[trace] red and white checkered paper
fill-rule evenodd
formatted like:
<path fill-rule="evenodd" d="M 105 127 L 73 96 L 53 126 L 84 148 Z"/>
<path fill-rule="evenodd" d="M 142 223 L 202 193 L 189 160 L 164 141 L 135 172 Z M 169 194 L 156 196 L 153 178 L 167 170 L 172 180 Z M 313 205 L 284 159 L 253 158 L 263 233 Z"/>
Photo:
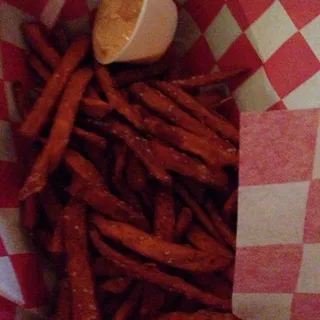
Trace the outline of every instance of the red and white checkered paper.
<path fill-rule="evenodd" d="M 195 74 L 239 67 L 251 68 L 250 74 L 232 83 L 230 88 L 241 111 L 251 111 L 241 115 L 241 152 L 237 262 L 233 302 L 234 312 L 245 319 L 311 320 L 320 318 L 320 138 L 319 122 L 320 92 L 320 2 L 316 0 L 177 0 L 180 16 L 175 42 L 181 56 L 182 64 L 186 66 Z M 59 16 L 64 20 L 70 34 L 89 27 L 99 0 L 0 0 L 0 240 L 0 320 L 34 319 L 45 312 L 53 277 L 50 270 L 34 252 L 32 246 L 20 227 L 18 192 L 22 171 L 18 164 L 19 154 L 23 154 L 23 147 L 17 134 L 20 119 L 15 107 L 11 89 L 12 82 L 19 79 L 27 86 L 29 82 L 28 73 L 24 64 L 25 47 L 19 27 L 23 21 L 40 20 L 49 27 L 53 26 Z M 273 112 L 261 113 L 266 110 L 278 110 Z"/>

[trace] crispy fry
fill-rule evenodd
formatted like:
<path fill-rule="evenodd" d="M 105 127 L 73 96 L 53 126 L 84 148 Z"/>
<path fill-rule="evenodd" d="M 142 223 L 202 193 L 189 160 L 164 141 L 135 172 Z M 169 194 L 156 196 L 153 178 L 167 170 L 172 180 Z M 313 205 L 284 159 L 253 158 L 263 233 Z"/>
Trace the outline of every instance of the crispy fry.
<path fill-rule="evenodd" d="M 62 205 L 58 199 L 51 185 L 47 183 L 47 185 L 44 189 L 40 194 L 40 201 L 48 220 L 51 226 L 55 226 L 63 209 Z"/>
<path fill-rule="evenodd" d="M 64 238 L 68 257 L 67 262 L 67 269 L 72 290 L 72 305 L 73 319 L 94 320 L 100 318 L 95 297 L 95 291 L 93 279 L 89 262 L 86 218 L 85 213 L 85 206 L 78 202 L 71 201 L 64 212 Z"/>
<path fill-rule="evenodd" d="M 178 241 L 186 234 L 192 223 L 192 211 L 188 208 L 183 208 L 180 213 L 178 217 L 175 229 L 175 240 Z"/>
<path fill-rule="evenodd" d="M 162 74 L 166 71 L 167 67 L 165 64 L 161 63 L 157 63 L 149 66 L 143 67 L 134 68 L 122 71 L 119 72 L 114 75 L 114 79 L 117 87 L 124 87 L 136 82 L 143 81 L 151 79 L 156 76 Z"/>
<path fill-rule="evenodd" d="M 142 285 L 140 284 L 136 284 L 133 289 L 128 298 L 117 312 L 113 318 L 113 320 L 128 320 L 138 307 L 138 305 L 140 301 L 142 293 Z"/>
<path fill-rule="evenodd" d="M 206 293 L 189 284 L 180 278 L 163 273 L 153 266 L 141 264 L 129 258 L 122 255 L 110 247 L 102 241 L 97 231 L 92 230 L 90 234 L 94 245 L 103 256 L 109 260 L 111 260 L 127 273 L 127 275 L 137 279 L 145 280 L 171 292 L 181 293 L 187 297 L 199 301 L 204 304 L 218 309 L 227 311 L 231 309 L 231 301 L 219 298 L 209 293 Z"/>
<path fill-rule="evenodd" d="M 102 290 L 105 292 L 116 294 L 120 294 L 124 293 L 128 290 L 131 285 L 132 281 L 132 279 L 128 277 L 118 277 L 120 278 L 116 278 L 109 280 L 105 281 L 101 286 Z"/>
<path fill-rule="evenodd" d="M 27 62 L 30 66 L 36 73 L 36 74 L 42 78 L 42 80 L 48 81 L 49 80 L 51 76 L 51 72 L 50 71 L 35 55 L 31 54 L 28 57 Z"/>
<path fill-rule="evenodd" d="M 170 125 L 166 123 L 159 118 L 153 117 L 147 117 L 144 121 L 146 127 L 148 131 L 159 138 L 164 140 L 169 143 L 185 151 L 196 155 L 202 158 L 208 165 L 219 169 L 226 164 L 221 162 L 222 160 L 217 153 L 216 150 L 208 140 L 199 137 L 181 128 Z"/>
<path fill-rule="evenodd" d="M 54 73 L 47 83 L 40 98 L 36 102 L 30 113 L 22 125 L 20 129 L 21 134 L 32 140 L 36 138 L 51 114 L 63 89 L 70 76 L 88 52 L 90 44 L 90 40 L 88 36 L 79 36 L 73 43 L 65 55 Z"/>
<path fill-rule="evenodd" d="M 143 128 L 143 122 L 141 117 L 139 113 L 134 110 L 130 105 L 123 97 L 119 91 L 115 88 L 115 84 L 108 70 L 102 65 L 95 63 L 95 72 L 99 83 L 110 104 L 114 106 L 115 110 L 118 112 L 137 128 L 139 129 Z"/>
<path fill-rule="evenodd" d="M 216 72 L 211 74 L 207 74 L 195 76 L 185 79 L 172 81 L 172 83 L 182 88 L 187 89 L 200 87 L 205 86 L 212 85 L 224 82 L 226 82 L 248 71 L 247 69 L 236 69 L 236 70 L 220 72 Z"/>
<path fill-rule="evenodd" d="M 210 198 L 207 202 L 206 204 L 206 208 L 212 221 L 215 226 L 216 229 L 227 244 L 228 243 L 235 251 L 236 247 L 236 236 L 232 231 L 224 222 L 221 217 L 217 214 L 217 211 L 213 202 Z"/>
<path fill-rule="evenodd" d="M 144 256 L 164 264 L 184 270 L 203 272 L 207 272 L 224 269 L 230 264 L 230 260 L 223 257 L 215 257 L 204 252 L 192 249 L 186 246 L 170 243 L 162 240 L 152 235 L 150 235 L 131 226 L 123 223 L 111 221 L 97 215 L 92 218 L 92 221 L 100 231 L 102 233 L 107 237 L 113 240 L 121 243 L 132 250 L 135 251 Z"/>
<path fill-rule="evenodd" d="M 132 151 L 131 151 L 128 157 L 128 163 L 126 173 L 129 188 L 134 191 L 137 192 L 143 192 L 147 187 L 148 179 L 147 172 L 140 159 L 138 159 Z"/>
<path fill-rule="evenodd" d="M 182 175 L 188 176 L 192 177 L 201 182 L 217 186 L 219 188 L 224 188 L 227 184 L 228 177 L 224 172 L 220 170 L 216 171 L 211 170 L 204 164 L 200 161 L 163 143 L 158 140 L 154 139 L 150 141 L 151 149 L 156 159 L 162 164 L 165 169 L 169 171 L 173 171 Z"/>
<path fill-rule="evenodd" d="M 192 114 L 196 118 L 213 130 L 217 132 L 221 137 L 231 141 L 232 142 L 237 145 L 239 144 L 239 134 L 237 129 L 229 122 L 216 113 L 210 112 L 202 105 L 195 99 L 190 95 L 178 87 L 172 84 L 164 82 L 157 82 L 156 87 L 171 98 L 182 107 Z M 228 148 L 233 152 L 236 152 L 232 146 Z"/>
<path fill-rule="evenodd" d="M 53 317 L 52 316 L 52 320 L 72 320 L 72 313 L 71 296 L 72 298 L 70 285 L 68 279 L 64 279 L 60 282 L 59 289 L 59 293 L 57 303 L 57 310 Z"/>
<path fill-rule="evenodd" d="M 108 133 L 108 132 L 116 136 L 124 141 L 130 149 L 134 151 L 137 156 L 144 164 L 152 175 L 164 184 L 166 185 L 171 183 L 171 178 L 160 164 L 158 164 L 152 152 L 151 153 L 150 145 L 148 140 L 142 137 L 133 129 L 126 125 L 116 121 L 109 123 L 110 124 L 94 121 L 93 124 L 100 129 Z"/>
<path fill-rule="evenodd" d="M 160 287 L 153 284 L 148 283 L 144 283 L 144 287 L 143 296 L 141 304 L 139 311 L 140 316 L 144 319 L 148 319 L 158 313 L 159 310 L 161 309 L 165 302 L 165 293 Z"/>
<path fill-rule="evenodd" d="M 161 239 L 166 240 L 164 241 L 172 242 L 174 238 L 175 216 L 174 204 L 173 195 L 171 190 L 167 188 L 159 187 L 158 191 L 155 198 L 154 227 L 154 234 Z"/>
<path fill-rule="evenodd" d="M 241 319 L 229 313 L 218 313 L 213 311 L 207 310 L 201 310 L 195 313 L 190 313 L 176 312 L 165 314 L 157 318 L 157 320 L 241 320 Z"/>
<path fill-rule="evenodd" d="M 92 186 L 88 186 L 87 183 L 81 180 L 77 179 L 76 181 L 73 181 L 72 185 L 67 189 L 70 194 L 78 199 L 82 200 L 88 204 L 93 208 L 104 215 L 118 221 L 126 222 L 147 231 L 151 229 L 149 223 L 142 213 L 134 211 L 131 207 L 124 202 L 109 193 L 106 189 L 102 187 Z"/>
<path fill-rule="evenodd" d="M 60 56 L 53 46 L 48 42 L 43 33 L 39 25 L 35 23 L 25 23 L 23 26 L 23 31 L 26 38 L 28 42 L 31 46 L 41 57 L 53 70 L 59 65 L 60 60 Z"/>
<path fill-rule="evenodd" d="M 225 244 L 224 240 L 214 226 L 211 221 L 202 209 L 190 195 L 186 189 L 181 185 L 180 184 L 176 184 L 174 190 L 180 195 L 183 200 L 191 209 L 195 215 L 195 216 L 203 226 L 209 233 L 212 236 L 221 244 Z"/>
<path fill-rule="evenodd" d="M 21 199 L 24 199 L 34 193 L 38 193 L 43 189 L 47 182 L 48 174 L 54 171 L 60 163 L 62 156 L 67 146 L 81 97 L 86 87 L 92 76 L 92 71 L 89 69 L 81 69 L 72 76 L 66 88 L 54 120 L 53 126 L 51 130 L 49 138 L 42 152 L 38 157 L 33 167 L 30 175 L 27 179 L 20 193 Z"/>
<path fill-rule="evenodd" d="M 82 100 L 82 104 L 81 109 L 85 114 L 96 119 L 100 119 L 102 118 L 109 113 L 114 109 L 111 105 L 104 101 L 98 98 L 87 97 Z"/>
<path fill-rule="evenodd" d="M 111 261 L 108 260 L 102 257 L 95 259 L 92 265 L 92 270 L 94 274 L 98 277 L 102 277 L 117 278 L 124 277 L 125 273 Z"/>
<path fill-rule="evenodd" d="M 200 226 L 194 225 L 189 229 L 189 230 L 187 234 L 187 238 L 190 244 L 191 244 L 196 248 L 203 251 L 214 254 L 218 254 L 226 257 L 230 259 L 234 258 L 233 252 L 232 254 L 227 248 L 223 246 L 218 242 L 206 233 Z"/>
<path fill-rule="evenodd" d="M 85 141 L 99 148 L 104 149 L 106 148 L 107 144 L 107 143 L 106 139 L 100 136 L 93 132 L 86 131 L 78 127 L 74 126 L 73 130 L 72 132 L 76 135 L 81 138 Z"/>

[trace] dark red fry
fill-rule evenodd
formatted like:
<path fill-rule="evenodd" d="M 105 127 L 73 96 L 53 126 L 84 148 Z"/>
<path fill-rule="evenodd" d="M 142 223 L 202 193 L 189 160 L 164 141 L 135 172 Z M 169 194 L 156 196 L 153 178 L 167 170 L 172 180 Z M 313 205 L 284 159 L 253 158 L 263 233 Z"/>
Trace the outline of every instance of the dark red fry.
<path fill-rule="evenodd" d="M 172 189 L 161 187 L 160 186 L 155 197 L 155 201 L 154 224 L 154 234 L 161 239 L 166 240 L 164 241 L 172 242 L 174 238 L 175 216 L 174 201 L 172 191 Z"/>
<path fill-rule="evenodd" d="M 93 208 L 104 215 L 118 221 L 126 222 L 144 230 L 149 231 L 150 227 L 149 223 L 142 213 L 134 211 L 129 205 L 114 196 L 107 191 L 105 187 L 90 186 L 89 187 L 87 183 L 80 179 L 76 179 L 71 185 L 68 189 L 68 192 L 74 197 L 85 202 Z"/>
<path fill-rule="evenodd" d="M 208 310 L 200 310 L 199 312 L 193 313 L 174 312 L 166 314 L 165 314 L 155 319 L 157 320 L 241 320 L 241 319 L 229 313 L 220 313 Z"/>
<path fill-rule="evenodd" d="M 37 137 L 53 110 L 69 77 L 89 51 L 90 43 L 90 38 L 87 36 L 80 36 L 72 44 L 66 54 L 61 60 L 57 68 L 47 83 L 40 97 L 36 102 L 31 111 L 25 120 L 20 129 L 21 134 L 33 141 Z"/>
<path fill-rule="evenodd" d="M 102 234 L 108 238 L 115 241 L 136 252 L 141 255 L 163 264 L 180 269 L 197 272 L 209 272 L 224 269 L 230 265 L 230 259 L 220 256 L 209 254 L 205 252 L 193 249 L 189 247 L 164 241 L 153 235 L 148 234 L 136 228 L 124 223 L 109 220 L 97 215 L 92 217 L 92 221 Z"/>
<path fill-rule="evenodd" d="M 142 292 L 142 285 L 140 284 L 136 284 L 133 289 L 126 301 L 125 301 L 121 307 L 116 313 L 113 318 L 113 320 L 126 320 L 130 318 L 135 312 L 138 307 L 141 298 Z"/>
<path fill-rule="evenodd" d="M 116 84 L 117 87 L 124 87 L 136 82 L 143 81 L 151 79 L 156 76 L 162 74 L 166 71 L 167 67 L 165 64 L 161 63 L 157 63 L 152 65 L 144 67 L 137 67 L 122 71 L 119 72 L 114 75 L 114 80 Z"/>
<path fill-rule="evenodd" d="M 94 245 L 105 258 L 112 261 L 128 274 L 127 275 L 140 280 L 145 280 L 158 286 L 167 291 L 180 293 L 191 299 L 194 299 L 206 305 L 225 311 L 231 310 L 231 301 L 219 298 L 209 293 L 204 292 L 189 284 L 180 278 L 166 274 L 160 271 L 155 266 L 141 264 L 123 255 L 113 249 L 103 242 L 97 231 L 93 230 L 90 233 Z"/>
<path fill-rule="evenodd" d="M 150 317 L 152 317 L 156 315 L 163 306 L 165 302 L 165 296 L 166 294 L 160 287 L 150 283 L 144 283 L 143 297 L 139 311 L 140 316 L 144 319 L 150 319 Z"/>
<path fill-rule="evenodd" d="M 121 94 L 116 88 L 114 81 L 106 67 L 97 63 L 95 65 L 95 72 L 99 83 L 110 104 L 115 108 L 115 110 L 123 116 L 138 129 L 143 129 L 143 122 L 139 112 L 136 112 L 134 108 L 132 108 L 130 104 L 125 100 Z"/>
<path fill-rule="evenodd" d="M 193 217 L 192 211 L 188 208 L 183 208 L 180 213 L 178 217 L 177 222 L 175 228 L 175 240 L 179 242 L 184 235 L 186 234 L 192 223 L 192 215 Z"/>
<path fill-rule="evenodd" d="M 215 111 L 210 112 L 194 98 L 190 95 L 178 87 L 170 83 L 164 82 L 157 82 L 156 87 L 171 98 L 182 107 L 189 112 L 196 118 L 217 133 L 223 138 L 230 141 L 236 145 L 240 144 L 239 143 L 239 132 L 233 125 L 218 114 L 214 112 Z M 235 152 L 234 148 L 231 146 L 226 150 L 231 149 L 227 152 Z"/>
<path fill-rule="evenodd" d="M 113 262 L 101 257 L 95 259 L 92 265 L 92 270 L 95 275 L 95 276 L 99 277 L 118 278 L 123 277 L 125 274 L 120 268 L 116 266 Z"/>
<path fill-rule="evenodd" d="M 124 293 L 128 290 L 131 285 L 132 281 L 132 279 L 128 277 L 117 277 L 119 278 L 115 278 L 108 280 L 107 280 L 101 285 L 101 289 L 105 292 L 111 293 L 114 294 L 120 294 Z"/>
<path fill-rule="evenodd" d="M 211 170 L 204 164 L 200 161 L 163 143 L 153 138 L 150 142 L 151 149 L 155 157 L 162 165 L 166 170 L 175 172 L 180 174 L 184 176 L 188 176 L 193 178 L 203 183 L 213 185 L 219 188 L 225 188 L 228 182 L 228 178 L 226 174 L 221 170 Z"/>
<path fill-rule="evenodd" d="M 95 296 L 95 287 L 89 261 L 88 243 L 87 234 L 87 225 L 85 212 L 86 208 L 83 204 L 71 200 L 71 201 L 64 211 L 64 226 L 63 230 L 67 255 L 67 269 L 72 290 L 72 305 L 73 319 L 82 320 L 96 320 L 100 319 L 99 313 Z"/>
<path fill-rule="evenodd" d="M 96 119 L 100 119 L 111 112 L 115 108 L 108 103 L 104 101 L 99 98 L 93 97 L 87 97 L 82 100 L 82 104 L 81 109 L 85 114 Z"/>
<path fill-rule="evenodd" d="M 219 83 L 226 82 L 248 71 L 247 69 L 234 69 L 236 70 L 228 71 L 218 72 L 201 75 L 193 76 L 189 78 L 177 80 L 172 81 L 172 83 L 182 88 L 187 89 L 200 87 L 217 84 Z"/>
<path fill-rule="evenodd" d="M 64 280 L 60 281 L 59 287 L 59 291 L 57 300 L 57 304 L 56 311 L 52 318 L 52 320 L 71 320 L 73 319 L 72 314 L 72 308 L 71 299 L 72 297 L 70 284 L 68 280 L 69 279 L 62 279 Z"/>
<path fill-rule="evenodd" d="M 27 59 L 27 62 L 30 66 L 36 73 L 36 74 L 42 78 L 42 80 L 47 81 L 49 80 L 51 76 L 51 72 L 50 71 L 43 62 L 39 60 L 35 55 L 31 54 L 30 54 Z"/>
<path fill-rule="evenodd" d="M 91 132 L 84 130 L 81 128 L 74 126 L 73 130 L 72 132 L 79 137 L 85 141 L 99 148 L 104 149 L 106 148 L 107 144 L 107 143 L 106 139 L 100 136 L 93 132 Z"/>
<path fill-rule="evenodd" d="M 48 42 L 39 25 L 35 23 L 25 23 L 23 26 L 23 32 L 28 42 L 31 46 L 52 69 L 55 69 L 59 64 L 60 60 L 60 56 L 53 46 Z"/>
<path fill-rule="evenodd" d="M 55 226 L 58 220 L 63 209 L 63 207 L 61 203 L 58 199 L 55 193 L 55 192 L 50 184 L 47 184 L 47 185 L 44 189 L 40 194 L 40 201 L 48 220 L 51 226 Z"/>
<path fill-rule="evenodd" d="M 126 170 L 126 174 L 129 188 L 133 191 L 138 192 L 143 192 L 147 187 L 148 179 L 148 175 L 146 170 L 140 159 L 138 159 L 132 151 L 129 154 L 128 158 L 128 162 Z"/>

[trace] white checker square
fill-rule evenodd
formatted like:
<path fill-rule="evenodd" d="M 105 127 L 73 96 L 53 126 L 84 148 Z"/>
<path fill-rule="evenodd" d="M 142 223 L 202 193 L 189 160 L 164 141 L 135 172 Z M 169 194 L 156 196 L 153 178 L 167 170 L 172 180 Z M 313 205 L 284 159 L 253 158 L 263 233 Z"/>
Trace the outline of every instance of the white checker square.
<path fill-rule="evenodd" d="M 320 71 L 319 71 L 302 84 L 283 99 L 284 103 L 289 110 L 305 109 L 316 108 L 320 107 Z"/>
<path fill-rule="evenodd" d="M 17 304 L 22 305 L 24 302 L 19 283 L 18 282 L 12 265 L 10 259 L 7 257 L 0 257 L 0 295 L 7 299 L 8 300 L 17 303 Z"/>
<path fill-rule="evenodd" d="M 21 26 L 24 22 L 29 21 L 33 21 L 34 19 L 32 16 L 20 10 L 15 7 L 5 3 L 3 3 L 1 7 L 0 14 L 0 37 L 1 39 L 10 43 L 18 47 L 25 49 L 26 47 L 21 30 Z"/>
<path fill-rule="evenodd" d="M 272 319 L 283 320 L 290 320 L 291 314 L 291 306 L 293 294 L 278 294 L 242 293 L 233 293 L 233 310 L 234 314 L 242 319 L 251 320 L 268 320 Z"/>
<path fill-rule="evenodd" d="M 316 145 L 315 158 L 313 170 L 313 178 L 316 179 L 320 179 L 320 118 L 319 120 L 319 124 L 317 134 L 317 140 Z"/>
<path fill-rule="evenodd" d="M 263 62 L 266 62 L 288 39 L 298 31 L 286 11 L 283 7 L 279 1 L 275 1 L 265 13 L 246 30 L 246 34 L 251 43 L 258 53 Z"/>
<path fill-rule="evenodd" d="M 216 17 L 212 22 L 205 32 L 205 36 L 210 47 L 216 59 L 219 59 L 227 50 L 231 45 L 242 33 L 242 32 L 237 22 L 226 5 L 224 5 Z"/>
<path fill-rule="evenodd" d="M 176 44 L 176 48 L 179 52 L 177 53 L 182 56 L 186 54 L 190 50 L 193 45 L 200 37 L 201 33 L 197 25 L 193 19 L 190 15 L 185 9 L 181 9 L 179 13 L 179 18 L 176 32 L 174 42 Z"/>
<path fill-rule="evenodd" d="M 297 293 L 320 293 L 320 244 L 305 244 L 303 250 L 303 255 L 299 278 L 297 288 Z"/>
<path fill-rule="evenodd" d="M 239 208 L 237 246 L 251 246 L 281 244 L 298 244 L 303 242 L 304 223 L 306 214 L 306 209 L 309 187 L 310 182 L 297 182 L 299 183 L 276 184 L 257 186 L 241 187 L 239 190 Z"/>
<path fill-rule="evenodd" d="M 320 34 L 319 29 L 320 31 L 320 15 L 317 17 L 308 24 L 300 31 L 319 60 L 320 60 Z"/>
<path fill-rule="evenodd" d="M 20 122 L 22 121 L 17 108 L 14 96 L 13 95 L 12 85 L 10 82 L 6 81 L 4 81 L 4 88 L 7 100 L 7 104 L 8 110 L 9 120 L 13 122 Z"/>
<path fill-rule="evenodd" d="M 62 9 L 65 2 L 65 0 L 49 0 L 46 5 L 43 11 L 42 11 L 40 19 L 43 23 L 45 25 L 49 28 L 52 28 L 56 22 Z"/>
<path fill-rule="evenodd" d="M 14 162 L 17 160 L 14 145 L 10 123 L 6 121 L 0 120 L 0 161 L 5 161 Z"/>
<path fill-rule="evenodd" d="M 263 67 L 261 67 L 240 86 L 234 93 L 234 97 L 241 111 L 259 111 L 257 112 L 264 111 L 279 101 L 280 101 L 280 98 L 270 82 Z"/>
<path fill-rule="evenodd" d="M 3 243 L 5 248 L 9 255 L 25 253 L 34 252 L 34 248 L 33 247 L 30 239 L 22 228 L 22 225 L 20 217 L 20 213 L 18 208 L 0 208 L 0 232 Z"/>

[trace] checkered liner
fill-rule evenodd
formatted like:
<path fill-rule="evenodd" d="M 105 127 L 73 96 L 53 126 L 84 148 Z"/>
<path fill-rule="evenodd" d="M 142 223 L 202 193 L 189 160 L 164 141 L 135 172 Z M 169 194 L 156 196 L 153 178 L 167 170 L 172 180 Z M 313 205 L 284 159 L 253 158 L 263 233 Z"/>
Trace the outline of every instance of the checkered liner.
<path fill-rule="evenodd" d="M 183 62 L 194 74 L 239 67 L 250 67 L 251 73 L 231 84 L 230 88 L 240 109 L 246 111 L 279 110 L 266 113 L 243 113 L 241 123 L 241 151 L 238 243 L 236 276 L 234 292 L 234 312 L 245 319 L 309 320 L 320 318 L 320 146 L 319 116 L 320 96 L 320 6 L 318 0 L 177 0 L 180 16 L 176 40 Z M 35 253 L 27 238 L 21 230 L 17 196 L 22 172 L 17 160 L 24 150 L 17 134 L 20 119 L 15 107 L 11 89 L 12 81 L 19 80 L 27 85 L 29 78 L 24 62 L 25 47 L 20 31 L 21 22 L 41 19 L 49 28 L 53 26 L 59 14 L 71 33 L 90 26 L 98 0 L 0 0 L 0 172 L 1 180 L 0 201 L 0 319 L 32 319 L 43 313 L 53 282 L 53 277 L 49 269 Z"/>

